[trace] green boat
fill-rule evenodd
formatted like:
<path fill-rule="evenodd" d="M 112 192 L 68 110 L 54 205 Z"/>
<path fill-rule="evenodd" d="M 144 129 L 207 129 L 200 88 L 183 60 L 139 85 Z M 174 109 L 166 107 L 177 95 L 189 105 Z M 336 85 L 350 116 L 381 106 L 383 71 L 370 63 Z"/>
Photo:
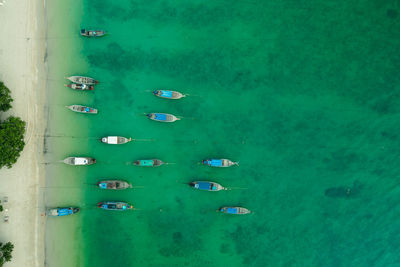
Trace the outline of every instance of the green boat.
<path fill-rule="evenodd" d="M 164 162 L 158 159 L 152 159 L 148 160 L 138 160 L 132 163 L 137 166 L 152 167 L 156 167 L 160 166 L 164 164 Z"/>

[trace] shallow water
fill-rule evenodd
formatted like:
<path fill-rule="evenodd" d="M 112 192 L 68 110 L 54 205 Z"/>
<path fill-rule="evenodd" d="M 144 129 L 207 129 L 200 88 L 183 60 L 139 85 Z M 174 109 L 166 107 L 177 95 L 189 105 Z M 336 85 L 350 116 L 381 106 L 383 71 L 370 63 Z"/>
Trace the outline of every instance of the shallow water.
<path fill-rule="evenodd" d="M 75 198 L 82 207 L 81 214 L 67 219 L 79 222 L 77 233 L 83 239 L 75 251 L 78 264 L 86 266 L 395 266 L 398 253 L 398 208 L 399 110 L 399 7 L 397 2 L 349 1 L 340 4 L 335 1 L 211 1 L 107 1 L 83 1 L 83 16 L 69 26 L 75 53 L 64 47 L 73 56 L 62 63 L 71 74 L 86 74 L 101 80 L 94 92 L 75 92 L 62 87 L 61 82 L 53 87 L 64 92 L 54 102 L 63 106 L 69 104 L 85 104 L 100 109 L 97 116 L 74 114 L 67 110 L 49 109 L 66 120 L 57 124 L 50 115 L 51 131 L 81 138 L 62 138 L 54 144 L 54 153 L 63 157 L 74 153 L 97 157 L 98 164 L 85 168 L 53 167 L 56 172 L 73 177 L 64 186 L 79 184 L 82 197 Z M 125 179 L 142 188 L 116 192 L 103 192 L 90 185 L 104 178 Z M 138 210 L 124 213 L 101 211 L 94 206 L 105 199 L 131 202 Z M 216 193 L 196 191 L 184 184 L 194 180 L 212 180 L 227 187 L 240 188 Z M 227 169 L 213 169 L 198 164 L 203 158 L 224 157 L 240 162 L 240 166 Z M 166 125 L 148 120 L 143 114 L 149 112 L 165 112 L 184 117 L 181 121 Z M 107 135 L 119 135 L 152 141 L 139 141 L 120 146 L 107 146 L 96 139 Z M 247 216 L 224 216 L 214 211 L 223 205 L 242 205 L 255 212 Z M 178 101 L 170 101 L 152 96 L 151 91 L 160 88 L 180 91 L 190 96 Z M 157 168 L 139 168 L 129 164 L 135 159 L 159 158 L 171 164 Z M 105 29 L 110 35 L 97 39 L 78 38 L 79 27 Z M 70 203 L 71 190 L 66 189 L 55 201 Z"/>

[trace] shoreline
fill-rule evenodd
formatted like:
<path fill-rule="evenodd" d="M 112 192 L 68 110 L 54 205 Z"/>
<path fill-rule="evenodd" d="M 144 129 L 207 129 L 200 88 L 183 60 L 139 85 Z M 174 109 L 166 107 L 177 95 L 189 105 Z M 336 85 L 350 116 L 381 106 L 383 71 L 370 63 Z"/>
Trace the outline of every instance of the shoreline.
<path fill-rule="evenodd" d="M 63 85 L 67 82 L 64 77 L 74 73 L 86 73 L 86 64 L 80 56 L 83 41 L 77 33 L 83 16 L 83 0 L 78 0 L 73 2 L 47 2 L 46 10 L 47 40 L 46 60 L 47 74 L 46 102 L 49 103 L 45 110 L 47 116 L 45 133 L 46 137 L 44 141 L 44 154 L 45 162 L 51 163 L 45 165 L 46 180 L 45 185 L 46 189 L 42 191 L 45 197 L 45 203 L 47 207 L 72 206 L 85 206 L 84 195 L 83 177 L 87 177 L 87 168 L 76 168 L 63 164 L 57 164 L 60 160 L 69 156 L 90 151 L 85 139 L 63 138 L 51 138 L 58 135 L 72 136 L 77 134 L 79 128 L 79 135 L 86 135 L 82 132 L 87 122 L 77 122 L 81 119 L 86 120 L 90 118 L 76 116 L 76 114 L 67 110 L 64 106 L 76 103 L 84 102 L 94 96 L 82 94 L 69 90 Z M 68 216 L 64 218 L 46 218 L 45 231 L 45 263 L 49 266 L 67 267 L 72 266 L 85 266 L 84 247 L 85 241 L 82 234 L 82 225 L 85 214 L 81 212 L 73 216 Z M 65 10 L 73 10 L 73 17 Z"/>
<path fill-rule="evenodd" d="M 19 116 L 27 123 L 25 137 L 25 147 L 16 164 L 10 169 L 0 169 L 0 181 L 4 186 L 0 192 L 0 200 L 7 196 L 9 201 L 4 207 L 9 211 L 1 213 L 0 242 L 12 242 L 14 245 L 13 258 L 6 266 L 45 266 L 45 249 L 44 236 L 46 219 L 43 215 L 45 211 L 43 193 L 41 189 L 45 183 L 45 175 L 43 147 L 43 139 L 47 118 L 45 110 L 46 96 L 46 78 L 47 74 L 46 59 L 46 32 L 47 26 L 46 19 L 45 0 L 36 0 L 34 1 L 21 1 L 15 2 L 11 1 L 0 7 L 0 24 L 4 26 L 0 28 L 0 34 L 7 37 L 7 40 L 0 41 L 0 78 L 10 90 L 14 100 L 12 109 L 1 116 L 2 120 L 11 115 Z M 3 222 L 3 215 L 9 215 L 9 223 Z M 21 13 L 27 15 L 22 17 Z"/>

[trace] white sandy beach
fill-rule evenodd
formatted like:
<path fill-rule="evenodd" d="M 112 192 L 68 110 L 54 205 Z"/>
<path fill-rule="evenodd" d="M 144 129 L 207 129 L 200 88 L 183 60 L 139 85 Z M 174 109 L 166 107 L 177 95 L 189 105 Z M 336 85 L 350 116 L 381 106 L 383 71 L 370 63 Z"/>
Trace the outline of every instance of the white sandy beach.
<path fill-rule="evenodd" d="M 0 116 L 3 121 L 9 114 L 19 116 L 27 122 L 27 130 L 25 138 L 26 146 L 20 158 L 12 169 L 0 169 L 0 201 L 7 195 L 9 202 L 3 206 L 9 211 L 0 213 L 0 242 L 11 241 L 14 245 L 13 260 L 5 266 L 29 267 L 33 266 L 44 266 L 44 233 L 45 217 L 41 215 L 44 211 L 41 187 L 44 183 L 43 147 L 43 136 L 45 128 L 45 114 L 44 110 L 45 96 L 45 80 L 46 74 L 44 61 L 45 53 L 45 44 L 46 26 L 44 0 L 7 0 L 0 8 L 0 78 L 11 91 L 14 100 L 12 110 Z M 9 215 L 9 223 L 4 223 L 3 219 L 5 215 Z"/>

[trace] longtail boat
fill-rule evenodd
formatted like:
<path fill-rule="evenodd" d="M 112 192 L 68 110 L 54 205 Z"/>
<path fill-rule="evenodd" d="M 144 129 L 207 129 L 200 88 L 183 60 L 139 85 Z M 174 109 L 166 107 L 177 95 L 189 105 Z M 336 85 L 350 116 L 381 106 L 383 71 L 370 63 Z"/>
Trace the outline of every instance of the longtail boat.
<path fill-rule="evenodd" d="M 94 85 L 81 84 L 77 84 L 74 83 L 70 84 L 65 85 L 65 86 L 75 90 L 79 90 L 83 91 L 88 90 L 94 90 Z"/>
<path fill-rule="evenodd" d="M 101 142 L 108 144 L 124 144 L 129 142 L 133 139 L 131 138 L 129 138 L 117 136 L 109 136 L 101 138 Z"/>
<path fill-rule="evenodd" d="M 81 105 L 69 105 L 71 106 L 66 106 L 66 107 L 75 112 L 82 113 L 93 114 L 97 114 L 98 112 L 98 110 L 94 108 L 89 107 Z"/>
<path fill-rule="evenodd" d="M 100 82 L 90 77 L 80 76 L 69 76 L 71 77 L 67 77 L 67 79 L 74 83 L 78 84 L 82 84 L 91 85 L 97 84 Z"/>
<path fill-rule="evenodd" d="M 225 188 L 219 184 L 214 182 L 204 181 L 196 181 L 189 183 L 190 186 L 196 189 L 210 191 L 215 191 L 226 190 L 226 188 Z"/>
<path fill-rule="evenodd" d="M 46 214 L 50 216 L 56 217 L 61 216 L 65 216 L 75 214 L 79 212 L 81 210 L 77 207 L 67 207 L 63 208 L 57 208 L 49 209 Z"/>
<path fill-rule="evenodd" d="M 239 165 L 238 162 L 234 162 L 228 159 L 206 159 L 201 162 L 205 165 L 207 165 L 213 167 L 230 167 L 234 165 Z"/>
<path fill-rule="evenodd" d="M 81 36 L 88 37 L 100 37 L 105 35 L 106 33 L 105 31 L 101 30 L 91 30 L 81 29 L 80 34 Z"/>
<path fill-rule="evenodd" d="M 241 207 L 222 207 L 217 211 L 227 214 L 231 214 L 240 215 L 247 214 L 251 213 L 251 211 L 245 208 Z"/>
<path fill-rule="evenodd" d="M 105 180 L 97 182 L 97 186 L 101 189 L 116 190 L 123 190 L 128 188 L 132 188 L 132 185 L 129 183 L 123 180 Z"/>
<path fill-rule="evenodd" d="M 150 113 L 146 115 L 148 116 L 147 117 L 152 120 L 162 122 L 174 122 L 180 119 L 173 115 L 164 113 Z"/>
<path fill-rule="evenodd" d="M 96 163 L 96 159 L 88 157 L 69 157 L 63 160 L 63 161 L 65 164 L 78 166 L 85 165 L 91 165 L 95 163 Z"/>
<path fill-rule="evenodd" d="M 125 202 L 113 201 L 106 201 L 104 202 L 99 202 L 97 206 L 102 209 L 109 210 L 124 211 L 128 210 L 133 209 L 133 206 Z"/>
<path fill-rule="evenodd" d="M 153 94 L 158 97 L 162 98 L 171 99 L 179 99 L 185 97 L 185 95 L 181 93 L 176 91 L 164 90 L 157 90 L 153 91 Z"/>
<path fill-rule="evenodd" d="M 156 167 L 160 166 L 164 164 L 164 162 L 158 159 L 152 159 L 148 160 L 138 160 L 132 163 L 135 165 L 138 166 L 152 167 Z"/>

